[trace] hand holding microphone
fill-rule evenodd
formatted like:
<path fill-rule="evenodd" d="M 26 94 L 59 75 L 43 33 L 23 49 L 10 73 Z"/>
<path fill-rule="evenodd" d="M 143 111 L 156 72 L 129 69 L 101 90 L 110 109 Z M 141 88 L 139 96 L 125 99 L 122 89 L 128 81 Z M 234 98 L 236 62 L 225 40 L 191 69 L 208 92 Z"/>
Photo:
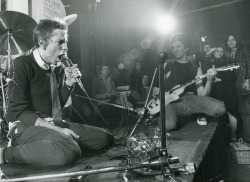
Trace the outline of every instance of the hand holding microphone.
<path fill-rule="evenodd" d="M 78 85 L 82 88 L 81 89 L 85 90 L 81 81 L 80 78 L 82 75 L 77 66 L 77 64 L 73 64 L 71 60 L 65 55 L 64 54 L 61 58 L 61 62 L 66 66 L 65 71 L 66 78 L 65 83 L 69 86 L 73 86 L 77 81 Z"/>

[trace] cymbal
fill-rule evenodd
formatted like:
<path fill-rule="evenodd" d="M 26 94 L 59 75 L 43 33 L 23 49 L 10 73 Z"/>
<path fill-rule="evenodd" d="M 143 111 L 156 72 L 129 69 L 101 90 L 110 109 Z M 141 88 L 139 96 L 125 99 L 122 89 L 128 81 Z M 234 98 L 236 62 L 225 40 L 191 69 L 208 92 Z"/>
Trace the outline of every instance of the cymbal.
<path fill-rule="evenodd" d="M 12 55 L 20 54 L 27 51 L 32 48 L 34 44 L 32 36 L 33 34 L 33 30 L 37 24 L 36 21 L 29 16 L 25 14 L 19 12 L 11 11 L 5 11 L 0 14 L 0 55 L 8 55 L 8 50 L 9 48 L 11 52 L 11 56 Z M 9 38 L 10 46 L 8 49 L 8 36 L 9 34 Z"/>

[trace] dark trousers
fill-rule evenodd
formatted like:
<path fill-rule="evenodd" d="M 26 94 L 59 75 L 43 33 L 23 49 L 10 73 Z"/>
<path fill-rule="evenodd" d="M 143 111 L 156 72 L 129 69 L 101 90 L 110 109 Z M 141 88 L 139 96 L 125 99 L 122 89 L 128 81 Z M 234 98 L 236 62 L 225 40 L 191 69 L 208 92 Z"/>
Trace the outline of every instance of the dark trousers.
<path fill-rule="evenodd" d="M 45 127 L 35 126 L 31 126 L 24 129 L 21 133 L 17 133 L 12 137 L 14 140 L 11 147 L 4 148 L 4 156 L 6 161 L 10 163 L 19 163 L 39 165 L 45 166 L 50 165 L 63 165 L 73 163 L 77 161 L 84 153 L 84 149 L 89 150 L 97 150 L 102 149 L 112 144 L 113 138 L 111 134 L 104 130 L 104 129 L 86 125 L 70 123 L 69 128 L 81 137 L 78 139 L 74 139 L 54 130 Z"/>

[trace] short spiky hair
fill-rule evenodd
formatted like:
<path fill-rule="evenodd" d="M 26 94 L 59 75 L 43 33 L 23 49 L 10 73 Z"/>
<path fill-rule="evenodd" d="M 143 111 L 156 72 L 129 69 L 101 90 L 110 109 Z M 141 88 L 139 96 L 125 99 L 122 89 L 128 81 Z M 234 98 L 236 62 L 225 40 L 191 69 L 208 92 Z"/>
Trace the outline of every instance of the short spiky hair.
<path fill-rule="evenodd" d="M 176 33 L 172 35 L 170 39 L 170 46 L 175 42 L 179 41 L 179 42 L 183 43 L 185 47 L 189 48 L 190 46 L 190 41 L 187 36 L 183 33 Z"/>
<path fill-rule="evenodd" d="M 51 37 L 54 30 L 56 29 L 67 30 L 68 27 L 67 27 L 66 23 L 62 20 L 58 18 L 54 18 L 56 19 L 46 19 L 40 20 L 40 21 L 36 27 L 33 31 L 33 40 L 35 44 L 36 47 L 39 47 L 39 40 L 43 40 L 46 41 Z"/>

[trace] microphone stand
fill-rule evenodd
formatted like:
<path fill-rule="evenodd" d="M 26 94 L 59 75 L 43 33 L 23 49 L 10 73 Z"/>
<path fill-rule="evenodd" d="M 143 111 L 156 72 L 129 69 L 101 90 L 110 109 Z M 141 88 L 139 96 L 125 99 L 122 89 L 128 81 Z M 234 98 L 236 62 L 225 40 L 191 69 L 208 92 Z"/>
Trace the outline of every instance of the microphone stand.
<path fill-rule="evenodd" d="M 133 135 L 135 132 L 135 131 L 141 122 L 142 120 L 148 113 L 147 105 L 149 98 L 152 88 L 156 72 L 157 72 L 157 67 L 154 72 L 150 87 L 147 97 L 146 101 L 145 102 L 144 106 L 142 110 L 139 118 L 133 128 L 129 135 L 128 139 L 133 136 Z"/>
<path fill-rule="evenodd" d="M 161 126 L 161 134 L 162 138 L 161 143 L 161 147 L 160 152 L 161 152 L 160 156 L 166 156 L 170 157 L 172 156 L 168 156 L 166 145 L 166 128 L 165 117 L 166 119 L 165 112 L 165 92 L 164 81 L 165 83 L 164 74 L 164 59 L 165 61 L 168 57 L 167 53 L 165 52 L 164 52 L 160 54 L 160 61 L 158 66 L 159 68 L 159 79 L 160 97 L 160 110 Z"/>
<path fill-rule="evenodd" d="M 160 98 L 160 108 L 161 128 L 161 137 L 162 135 L 161 142 L 161 148 L 155 151 L 158 153 L 154 158 L 157 157 L 161 160 L 172 161 L 170 160 L 175 159 L 174 161 L 176 161 L 173 163 L 178 163 L 180 162 L 178 157 L 173 157 L 167 152 L 166 141 L 167 143 L 166 134 L 166 125 L 165 120 L 166 116 L 165 109 L 165 89 L 164 85 L 165 81 L 164 70 L 164 59 L 165 61 L 168 57 L 168 53 L 164 52 L 160 54 L 160 59 L 158 67 L 159 67 L 159 78 Z M 165 166 L 161 166 L 161 171 L 166 180 L 172 180 L 177 182 L 180 181 L 179 179 L 174 177 L 170 171 L 171 171 L 170 163 L 167 162 Z"/>
<path fill-rule="evenodd" d="M 76 94 L 73 96 L 88 100 L 91 99 L 92 101 L 107 105 L 112 106 L 119 108 L 128 110 L 134 112 L 136 111 L 132 108 L 121 105 L 110 103 L 105 102 L 95 99 L 83 96 Z"/>

